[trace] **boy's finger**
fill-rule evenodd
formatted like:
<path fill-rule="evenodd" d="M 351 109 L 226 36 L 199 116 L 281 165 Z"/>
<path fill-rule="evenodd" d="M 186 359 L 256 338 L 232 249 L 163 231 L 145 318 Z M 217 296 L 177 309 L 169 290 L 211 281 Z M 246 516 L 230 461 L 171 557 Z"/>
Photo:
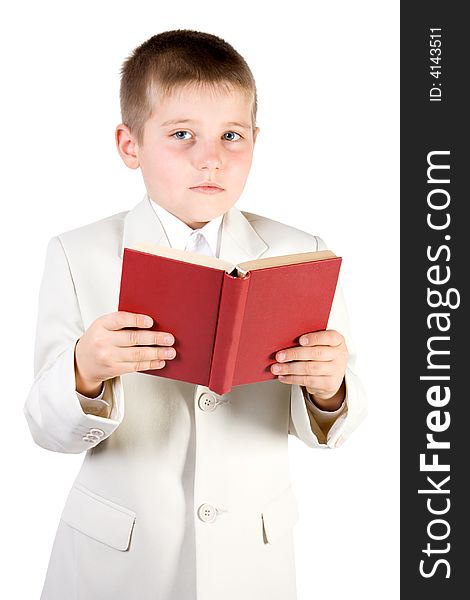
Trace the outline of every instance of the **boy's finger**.
<path fill-rule="evenodd" d="M 337 351 L 330 346 L 326 346 L 302 347 L 298 347 L 285 349 L 276 353 L 275 357 L 276 361 L 284 363 L 290 361 L 296 360 L 303 361 L 315 361 L 328 362 L 335 359 Z"/>
<path fill-rule="evenodd" d="M 294 385 L 298 385 L 307 387 L 311 389 L 315 389 L 317 394 L 326 394 L 331 393 L 331 384 L 332 378 L 327 376 L 321 377 L 317 377 L 293 375 L 279 376 L 278 380 L 283 383 Z"/>
<path fill-rule="evenodd" d="M 299 339 L 299 343 L 303 346 L 328 345 L 331 346 L 336 346 L 341 345 L 344 341 L 344 337 L 338 332 L 334 330 L 326 330 L 324 331 L 320 331 L 307 333 L 302 335 Z"/>
<path fill-rule="evenodd" d="M 120 347 L 139 346 L 143 345 L 152 346 L 170 346 L 174 344 L 175 340 L 173 335 L 167 332 L 132 329 L 123 329 L 114 332 L 110 335 L 112 345 Z"/>
<path fill-rule="evenodd" d="M 175 350 L 172 348 L 153 347 L 143 346 L 141 347 L 128 347 L 119 349 L 116 355 L 116 362 L 120 362 L 131 363 L 135 365 L 140 364 L 147 364 L 152 361 L 163 361 L 175 359 L 176 354 Z M 142 366 L 137 369 L 140 370 L 147 368 Z"/>
<path fill-rule="evenodd" d="M 271 372 L 276 375 L 291 375 L 314 376 L 330 376 L 335 372 L 335 368 L 332 362 L 300 361 L 298 362 L 291 362 L 284 364 L 277 364 L 271 365 Z"/>
<path fill-rule="evenodd" d="M 147 328 L 153 326 L 153 320 L 150 316 L 142 314 L 123 311 L 118 311 L 101 317 L 102 325 L 109 330 L 118 330 L 126 327 L 143 328 Z"/>

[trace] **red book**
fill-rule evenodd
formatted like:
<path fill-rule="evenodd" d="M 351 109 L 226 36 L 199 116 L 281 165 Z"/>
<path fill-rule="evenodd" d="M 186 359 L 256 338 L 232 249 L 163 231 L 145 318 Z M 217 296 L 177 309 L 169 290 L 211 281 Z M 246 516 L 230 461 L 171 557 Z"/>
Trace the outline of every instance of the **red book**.
<path fill-rule="evenodd" d="M 228 393 L 233 386 L 258 382 L 276 378 L 270 369 L 279 350 L 299 345 L 299 337 L 304 333 L 326 329 L 342 259 L 329 250 L 279 256 L 248 261 L 235 265 L 218 258 L 151 244 L 142 244 L 124 249 L 118 310 L 150 315 L 155 321 L 151 329 L 172 333 L 175 339 L 176 358 L 166 361 L 164 368 L 139 372 L 205 386 L 218 394 Z"/>

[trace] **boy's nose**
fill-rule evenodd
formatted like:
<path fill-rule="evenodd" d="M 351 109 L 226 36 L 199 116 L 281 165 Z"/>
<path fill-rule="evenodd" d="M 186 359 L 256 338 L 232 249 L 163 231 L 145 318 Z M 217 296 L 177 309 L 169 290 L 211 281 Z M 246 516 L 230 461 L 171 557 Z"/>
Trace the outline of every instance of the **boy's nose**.
<path fill-rule="evenodd" d="M 203 161 L 200 166 L 200 170 L 201 169 L 205 170 L 211 173 L 214 171 L 218 171 L 220 168 L 220 161 L 216 160 L 206 160 L 208 161 Z"/>
<path fill-rule="evenodd" d="M 197 161 L 199 169 L 200 168 L 217 169 L 221 167 L 221 159 L 219 151 L 213 146 L 206 146 L 203 148 L 201 148 L 197 156 Z"/>

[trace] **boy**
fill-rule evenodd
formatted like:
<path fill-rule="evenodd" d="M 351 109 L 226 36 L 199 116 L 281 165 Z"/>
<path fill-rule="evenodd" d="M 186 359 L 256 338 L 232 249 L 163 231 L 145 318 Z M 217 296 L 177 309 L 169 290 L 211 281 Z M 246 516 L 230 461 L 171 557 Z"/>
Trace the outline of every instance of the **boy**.
<path fill-rule="evenodd" d="M 252 213 L 243 213 L 234 207 L 249 174 L 256 136 L 256 85 L 246 62 L 230 45 L 216 36 L 189 30 L 176 30 L 155 35 L 133 51 L 123 65 L 121 84 L 122 123 L 116 129 L 116 146 L 126 166 L 141 169 L 146 188 L 144 199 L 131 209 L 50 239 L 40 293 L 35 355 L 35 379 L 25 405 L 25 414 L 34 440 L 42 447 L 63 453 L 87 453 L 62 512 L 42 593 L 42 600 L 84 599 L 91 600 L 256 600 L 295 600 L 296 592 L 292 529 L 298 517 L 296 501 L 291 488 L 287 450 L 287 433 L 295 435 L 310 447 L 338 447 L 363 418 L 366 408 L 361 386 L 352 369 L 351 342 L 340 288 L 336 292 L 327 332 L 304 332 L 295 348 L 279 349 L 272 380 L 233 388 L 230 393 L 220 396 L 205 387 L 138 372 L 161 368 L 178 353 L 178 340 L 145 315 L 117 311 L 123 248 L 137 242 L 148 242 L 212 254 L 231 262 L 326 248 L 320 238 Z"/>

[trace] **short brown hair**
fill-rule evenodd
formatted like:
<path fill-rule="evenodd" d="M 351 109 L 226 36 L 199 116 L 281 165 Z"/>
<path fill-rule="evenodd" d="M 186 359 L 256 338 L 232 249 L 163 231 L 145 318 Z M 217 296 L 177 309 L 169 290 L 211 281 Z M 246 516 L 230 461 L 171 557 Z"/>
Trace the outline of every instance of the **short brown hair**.
<path fill-rule="evenodd" d="M 257 96 L 255 80 L 250 69 L 244 59 L 231 45 L 221 38 L 211 34 L 187 29 L 180 29 L 163 32 L 153 36 L 136 48 L 125 60 L 121 69 L 120 101 L 122 122 L 130 129 L 138 144 L 142 144 L 145 124 L 152 114 L 156 93 L 163 98 L 169 95 L 176 89 L 191 85 L 206 85 L 212 88 L 222 88 L 230 92 L 235 88 L 245 93 L 252 101 L 252 125 L 255 130 L 257 107 Z"/>

